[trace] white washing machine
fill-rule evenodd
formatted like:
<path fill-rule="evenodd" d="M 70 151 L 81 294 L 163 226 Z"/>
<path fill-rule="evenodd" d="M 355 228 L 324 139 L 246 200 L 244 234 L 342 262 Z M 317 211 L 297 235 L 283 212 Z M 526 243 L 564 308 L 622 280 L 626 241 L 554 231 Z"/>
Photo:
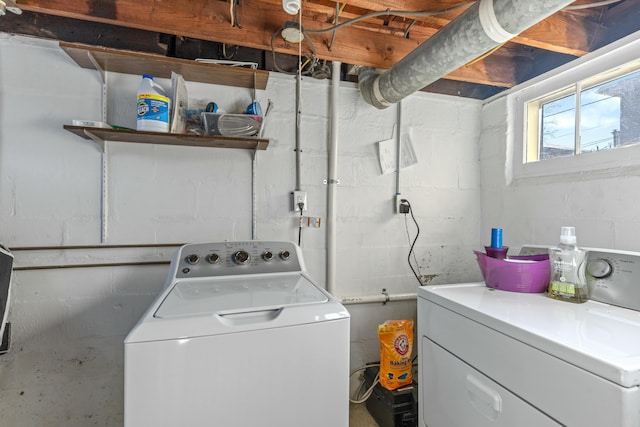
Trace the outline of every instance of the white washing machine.
<path fill-rule="evenodd" d="M 418 308 L 419 359 L 419 427 L 517 427 L 572 426 L 579 427 L 639 427 L 640 420 L 640 253 L 590 250 L 588 261 L 589 284 L 592 299 L 582 305 L 550 299 L 544 294 L 531 294 L 494 290 L 481 283 L 474 283 L 423 287 L 419 289 Z"/>
<path fill-rule="evenodd" d="M 173 256 L 165 289 L 125 339 L 125 427 L 163 426 L 209 426 L 348 427 L 349 332 L 350 316 L 346 309 L 329 294 L 315 285 L 306 273 L 300 248 L 291 242 L 246 241 L 184 245 Z"/>

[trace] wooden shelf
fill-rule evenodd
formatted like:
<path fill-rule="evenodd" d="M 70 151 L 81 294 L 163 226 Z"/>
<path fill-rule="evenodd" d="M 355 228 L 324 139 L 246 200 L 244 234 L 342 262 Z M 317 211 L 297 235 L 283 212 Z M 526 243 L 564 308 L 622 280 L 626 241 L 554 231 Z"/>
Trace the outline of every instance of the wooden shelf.
<path fill-rule="evenodd" d="M 64 129 L 77 135 L 85 139 L 92 140 L 140 143 L 168 145 L 194 146 L 199 147 L 232 148 L 254 150 L 266 150 L 269 140 L 260 138 L 240 138 L 220 136 L 207 136 L 183 134 L 162 133 L 120 129 L 112 129 L 80 126 L 64 125 Z"/>
<path fill-rule="evenodd" d="M 149 74 L 157 78 L 171 78 L 171 71 L 181 74 L 187 82 L 188 81 L 248 88 L 252 88 L 264 90 L 267 85 L 269 72 L 225 65 L 211 64 L 139 52 L 119 50 L 74 43 L 59 42 L 60 47 L 82 68 L 107 71 L 138 75 Z"/>

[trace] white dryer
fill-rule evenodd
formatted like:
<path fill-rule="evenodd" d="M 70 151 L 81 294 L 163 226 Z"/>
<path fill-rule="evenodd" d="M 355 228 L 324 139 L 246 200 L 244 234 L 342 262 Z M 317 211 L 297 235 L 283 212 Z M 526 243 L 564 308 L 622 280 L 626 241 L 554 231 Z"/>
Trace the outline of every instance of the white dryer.
<path fill-rule="evenodd" d="M 573 427 L 640 427 L 640 294 L 640 253 L 591 250 L 588 262 L 589 284 L 593 299 L 580 305 L 547 298 L 546 294 L 531 294 L 494 290 L 481 283 L 474 283 L 423 287 L 419 289 L 418 308 L 419 360 L 419 427 L 518 427 L 568 426 Z"/>
<path fill-rule="evenodd" d="M 306 273 L 300 248 L 289 242 L 247 241 L 184 245 L 173 256 L 165 289 L 125 339 L 125 427 L 161 426 L 209 426 L 348 427 L 349 312 L 324 290 L 316 286 Z"/>

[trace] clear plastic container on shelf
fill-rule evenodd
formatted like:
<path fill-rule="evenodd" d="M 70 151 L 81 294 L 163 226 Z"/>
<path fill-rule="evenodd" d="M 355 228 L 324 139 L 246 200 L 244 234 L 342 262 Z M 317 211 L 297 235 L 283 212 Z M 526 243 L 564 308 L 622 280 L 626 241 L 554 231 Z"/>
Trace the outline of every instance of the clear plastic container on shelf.
<path fill-rule="evenodd" d="M 218 135 L 232 137 L 252 137 L 258 135 L 262 124 L 263 119 L 260 115 L 242 114 L 232 114 L 222 113 L 202 112 L 202 120 L 204 124 L 204 133 L 207 135 Z"/>

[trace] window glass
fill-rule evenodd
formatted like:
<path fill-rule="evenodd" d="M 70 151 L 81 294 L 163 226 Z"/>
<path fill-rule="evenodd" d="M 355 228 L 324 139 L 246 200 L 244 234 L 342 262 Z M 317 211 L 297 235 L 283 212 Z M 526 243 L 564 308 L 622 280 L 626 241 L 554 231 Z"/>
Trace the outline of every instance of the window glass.
<path fill-rule="evenodd" d="M 540 132 L 541 144 L 541 160 L 575 154 L 575 94 L 551 101 L 542 104 L 541 113 L 541 120 L 542 124 Z"/>
<path fill-rule="evenodd" d="M 587 152 L 613 148 L 615 146 L 614 141 L 614 136 L 619 133 L 620 125 L 620 98 L 617 90 L 618 84 L 618 80 L 616 80 L 605 84 L 596 86 L 590 89 L 581 92 L 580 125 L 580 146 L 581 152 Z"/>
<path fill-rule="evenodd" d="M 528 103 L 527 146 L 526 162 L 542 160 L 610 149 L 640 143 L 640 71 L 624 74 L 619 70 L 615 76 L 610 72 L 591 79 Z"/>

